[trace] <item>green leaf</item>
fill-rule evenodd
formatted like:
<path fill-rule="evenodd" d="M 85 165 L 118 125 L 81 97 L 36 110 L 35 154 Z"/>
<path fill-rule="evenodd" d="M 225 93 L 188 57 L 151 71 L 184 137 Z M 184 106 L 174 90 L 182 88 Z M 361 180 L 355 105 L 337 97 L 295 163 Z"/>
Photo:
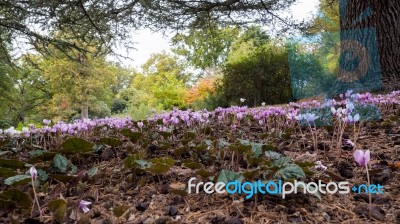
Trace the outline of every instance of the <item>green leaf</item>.
<path fill-rule="evenodd" d="M 245 139 L 240 139 L 239 142 L 243 145 L 247 146 L 251 144 L 249 140 Z"/>
<path fill-rule="evenodd" d="M 10 160 L 4 159 L 0 159 L 0 167 L 16 169 L 21 168 L 25 168 L 25 164 L 24 163 L 17 160 Z"/>
<path fill-rule="evenodd" d="M 0 151 L 0 156 L 2 156 L 9 153 L 11 151 Z"/>
<path fill-rule="evenodd" d="M 284 156 L 280 157 L 276 160 L 275 159 L 272 163 L 273 166 L 280 167 L 284 167 L 290 164 L 291 160 L 291 158 L 289 157 L 282 157 Z"/>
<path fill-rule="evenodd" d="M 230 143 L 225 141 L 222 139 L 218 139 L 217 142 L 217 147 L 220 149 L 227 147 L 229 147 L 231 144 Z"/>
<path fill-rule="evenodd" d="M 138 164 L 137 165 L 136 161 L 142 159 L 143 157 L 143 155 L 139 153 L 135 153 L 137 154 L 133 154 L 125 159 L 124 162 L 125 166 L 129 168 L 133 168 L 137 166 Z"/>
<path fill-rule="evenodd" d="M 121 145 L 122 144 L 121 140 L 120 140 L 116 138 L 112 138 L 108 137 L 110 138 L 102 138 L 101 137 L 100 142 L 106 145 L 108 145 L 112 147 L 116 147 Z"/>
<path fill-rule="evenodd" d="M 187 196 L 188 194 L 189 193 L 185 190 L 177 189 L 169 189 L 169 193 L 170 193 L 182 196 L 183 197 Z"/>
<path fill-rule="evenodd" d="M 196 173 L 197 174 L 204 178 L 212 177 L 211 176 L 215 173 L 202 169 L 201 170 L 197 170 Z"/>
<path fill-rule="evenodd" d="M 194 132 L 188 132 L 184 134 L 183 137 L 190 140 L 194 139 L 196 137 L 196 133 Z"/>
<path fill-rule="evenodd" d="M 64 183 L 69 182 L 75 178 L 74 176 L 70 176 L 61 174 L 49 174 L 49 177 L 56 180 Z"/>
<path fill-rule="evenodd" d="M 48 175 L 45 170 L 39 169 L 37 171 L 39 177 L 41 181 L 46 181 L 48 179 Z"/>
<path fill-rule="evenodd" d="M 41 162 L 51 161 L 57 153 L 53 152 L 44 152 L 43 154 L 36 156 L 28 160 L 28 164 L 29 163 L 33 164 Z"/>
<path fill-rule="evenodd" d="M 251 142 L 250 145 L 251 143 L 251 148 L 253 153 L 252 157 L 254 158 L 258 158 L 262 153 L 262 148 L 263 144 L 259 143 Z"/>
<path fill-rule="evenodd" d="M 66 140 L 61 144 L 61 145 L 63 149 L 61 152 L 70 154 L 81 153 L 92 152 L 93 150 L 93 146 L 94 144 L 85 140 L 81 138 L 70 138 Z"/>
<path fill-rule="evenodd" d="M 317 198 L 321 201 L 322 200 L 321 195 L 320 195 L 318 190 L 316 190 L 316 188 L 314 186 L 310 185 L 311 186 L 306 186 L 309 188 L 310 192 L 314 192 L 315 190 L 315 193 L 312 193 L 310 194 Z M 303 189 L 304 189 L 303 186 L 304 185 L 299 184 L 298 186 Z M 304 190 L 298 190 L 298 192 L 304 192 Z"/>
<path fill-rule="evenodd" d="M 167 132 L 158 132 L 159 134 L 165 138 L 167 138 L 173 135 L 171 134 L 173 133 Z"/>
<path fill-rule="evenodd" d="M 164 174 L 168 172 L 171 166 L 168 165 L 164 163 L 158 163 L 154 164 L 150 167 L 146 169 L 149 172 L 153 174 L 158 175 Z"/>
<path fill-rule="evenodd" d="M 274 145 L 270 143 L 271 144 L 264 144 L 262 148 L 264 152 L 265 151 L 276 151 L 277 149 L 278 148 Z"/>
<path fill-rule="evenodd" d="M 150 162 L 155 163 L 162 163 L 167 165 L 172 166 L 175 164 L 175 160 L 169 157 L 159 157 L 161 158 L 156 158 L 150 159 Z"/>
<path fill-rule="evenodd" d="M 31 206 L 32 202 L 28 194 L 24 193 L 17 189 L 11 189 L 7 191 L 0 193 L 0 210 L 3 211 L 12 210 L 16 208 L 25 209 L 29 209 Z"/>
<path fill-rule="evenodd" d="M 248 171 L 243 173 L 243 177 L 247 179 L 248 180 L 252 180 L 257 176 L 259 175 L 260 171 L 259 169 L 255 169 L 257 170 Z"/>
<path fill-rule="evenodd" d="M 212 131 L 210 126 L 207 126 L 205 127 L 200 130 L 202 134 L 203 133 L 207 135 L 211 134 L 211 130 Z"/>
<path fill-rule="evenodd" d="M 139 132 L 134 132 L 129 129 L 123 129 L 119 132 L 126 137 L 128 137 L 131 141 L 135 143 L 143 137 L 143 134 Z"/>
<path fill-rule="evenodd" d="M 7 178 L 18 174 L 17 173 L 15 170 L 7 168 L 0 167 L 0 177 Z"/>
<path fill-rule="evenodd" d="M 203 151 L 207 149 L 209 146 L 206 144 L 201 144 L 194 147 L 194 148 L 199 151 Z"/>
<path fill-rule="evenodd" d="M 273 151 L 266 151 L 265 153 L 266 157 L 270 159 L 275 160 L 279 159 L 281 156 L 281 154 Z"/>
<path fill-rule="evenodd" d="M 300 161 L 296 161 L 295 164 L 296 164 L 302 168 L 308 167 L 312 167 L 316 165 L 315 164 L 314 162 L 303 161 L 305 162 Z"/>
<path fill-rule="evenodd" d="M 38 156 L 43 155 L 44 152 L 46 152 L 46 150 L 33 150 L 29 152 L 30 156 Z"/>
<path fill-rule="evenodd" d="M 59 170 L 64 173 L 66 172 L 68 167 L 70 163 L 70 162 L 67 158 L 60 154 L 56 154 L 53 160 L 54 167 L 58 169 Z"/>
<path fill-rule="evenodd" d="M 258 164 L 260 164 L 266 159 L 260 158 L 253 158 L 249 157 L 251 158 L 246 158 L 246 160 L 249 166 L 258 166 Z"/>
<path fill-rule="evenodd" d="M 176 156 L 180 156 L 184 153 L 186 152 L 187 148 L 185 147 L 182 147 L 174 149 L 174 155 Z"/>
<path fill-rule="evenodd" d="M 93 167 L 87 171 L 88 176 L 91 177 L 97 174 L 98 170 L 98 167 Z"/>
<path fill-rule="evenodd" d="M 211 140 L 207 139 L 205 139 L 204 142 L 207 146 L 212 147 L 213 146 L 213 142 Z"/>
<path fill-rule="evenodd" d="M 199 169 L 203 166 L 199 163 L 197 162 L 186 162 L 188 163 L 183 163 L 182 165 L 189 168 L 193 170 Z"/>
<path fill-rule="evenodd" d="M 241 144 L 240 145 L 236 144 L 233 145 L 232 146 L 231 144 L 230 149 L 233 151 L 237 153 L 241 153 L 245 154 L 251 152 L 251 148 L 253 148 L 249 145 L 245 145 Z"/>
<path fill-rule="evenodd" d="M 76 174 L 78 169 L 77 166 L 71 163 L 70 166 L 71 164 L 71 172 L 72 174 Z"/>
<path fill-rule="evenodd" d="M 56 221 L 60 223 L 63 223 L 66 215 L 67 209 L 67 202 L 63 199 L 58 199 L 50 202 L 48 205 L 49 210 L 53 213 L 53 216 Z"/>
<path fill-rule="evenodd" d="M 113 208 L 113 212 L 114 216 L 118 218 L 122 216 L 129 208 L 129 206 L 125 205 L 120 205 L 122 206 L 115 207 Z"/>
<path fill-rule="evenodd" d="M 285 139 L 289 139 L 293 134 L 294 133 L 294 129 L 292 128 L 286 128 L 282 134 L 281 133 L 281 137 Z"/>
<path fill-rule="evenodd" d="M 244 178 L 243 175 L 240 173 L 236 173 L 225 169 L 221 171 L 218 177 L 217 182 L 222 182 L 226 184 L 229 182 L 237 180 L 241 183 Z"/>
<path fill-rule="evenodd" d="M 295 164 L 291 164 L 293 165 L 289 165 L 278 171 L 278 173 L 282 175 L 282 178 L 287 179 L 296 179 L 300 178 L 305 177 L 305 174 L 302 168 Z"/>
<path fill-rule="evenodd" d="M 20 181 L 23 181 L 25 183 L 26 180 L 28 183 L 31 178 L 31 176 L 29 175 L 24 174 L 22 175 L 17 175 L 10 177 L 6 179 L 5 179 L 4 183 L 7 185 L 13 185 L 15 183 L 19 184 L 22 183 Z M 19 182 L 20 182 L 21 183 L 17 183 Z"/>
<path fill-rule="evenodd" d="M 150 163 L 144 160 L 136 160 L 135 162 L 143 168 L 149 167 L 150 165 Z"/>

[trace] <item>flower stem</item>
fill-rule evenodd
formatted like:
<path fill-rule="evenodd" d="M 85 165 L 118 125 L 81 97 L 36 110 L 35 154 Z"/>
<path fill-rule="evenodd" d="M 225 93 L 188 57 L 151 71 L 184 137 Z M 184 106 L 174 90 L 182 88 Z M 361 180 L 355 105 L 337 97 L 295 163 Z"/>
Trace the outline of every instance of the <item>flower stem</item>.
<path fill-rule="evenodd" d="M 31 179 L 33 191 L 35 200 L 39 210 L 40 220 L 41 221 L 43 221 L 42 211 L 37 197 L 35 187 L 34 180 L 33 176 Z"/>
<path fill-rule="evenodd" d="M 371 212 L 372 206 L 371 208 L 372 203 L 371 200 L 372 202 L 371 197 L 371 193 L 372 192 L 368 191 L 369 197 L 369 218 L 371 221 Z M 368 168 L 368 164 L 366 164 L 365 167 L 366 167 L 367 179 L 368 183 L 368 187 L 370 187 L 370 180 Z"/>

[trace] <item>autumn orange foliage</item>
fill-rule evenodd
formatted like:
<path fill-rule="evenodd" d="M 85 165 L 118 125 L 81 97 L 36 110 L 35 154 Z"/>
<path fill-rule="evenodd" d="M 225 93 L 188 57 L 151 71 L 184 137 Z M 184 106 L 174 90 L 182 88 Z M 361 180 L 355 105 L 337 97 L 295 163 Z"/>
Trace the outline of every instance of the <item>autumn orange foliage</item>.
<path fill-rule="evenodd" d="M 206 98 L 207 96 L 215 91 L 215 88 L 216 78 L 210 77 L 206 77 L 208 78 L 203 78 L 201 79 L 192 87 L 189 90 L 185 95 L 184 99 L 187 104 L 191 104 L 196 101 L 200 101 Z"/>

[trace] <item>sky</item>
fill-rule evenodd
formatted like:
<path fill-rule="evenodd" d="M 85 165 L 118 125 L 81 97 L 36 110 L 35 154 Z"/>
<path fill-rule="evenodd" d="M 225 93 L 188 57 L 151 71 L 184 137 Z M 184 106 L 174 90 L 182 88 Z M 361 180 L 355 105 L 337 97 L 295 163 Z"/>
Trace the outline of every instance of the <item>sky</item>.
<path fill-rule="evenodd" d="M 135 32 L 132 36 L 132 40 L 135 42 L 134 47 L 137 50 L 130 50 L 127 55 L 124 51 L 121 51 L 121 54 L 129 57 L 133 59 L 133 61 L 131 60 L 120 59 L 122 63 L 126 66 L 138 68 L 148 60 L 153 53 L 160 53 L 163 51 L 170 52 L 170 39 L 174 36 L 170 35 L 164 37 L 162 33 L 153 32 L 148 29 L 144 29 Z M 319 0 L 299 0 L 297 4 L 292 6 L 291 10 L 293 14 L 293 18 L 298 20 L 305 19 L 309 18 L 316 13 Z"/>

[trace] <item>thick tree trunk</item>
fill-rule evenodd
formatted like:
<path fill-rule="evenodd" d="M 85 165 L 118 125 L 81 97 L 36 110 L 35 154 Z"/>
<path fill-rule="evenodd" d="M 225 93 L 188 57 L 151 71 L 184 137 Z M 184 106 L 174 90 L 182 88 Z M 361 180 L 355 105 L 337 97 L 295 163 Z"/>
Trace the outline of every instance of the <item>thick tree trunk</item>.
<path fill-rule="evenodd" d="M 376 28 L 376 40 L 375 42 L 378 48 L 379 59 L 376 60 L 380 62 L 380 67 L 384 88 L 387 90 L 391 90 L 400 89 L 400 0 L 346 0 L 340 0 L 341 20 L 341 28 L 342 32 L 348 32 L 348 30 L 355 30 L 366 29 L 356 34 L 368 36 L 373 32 L 368 29 L 371 28 Z M 341 34 L 342 48 L 345 37 Z M 371 37 L 360 37 L 363 41 Z M 369 55 L 373 61 L 375 55 Z M 359 73 L 363 72 L 361 67 Z M 365 46 L 367 48 L 373 45 Z"/>

